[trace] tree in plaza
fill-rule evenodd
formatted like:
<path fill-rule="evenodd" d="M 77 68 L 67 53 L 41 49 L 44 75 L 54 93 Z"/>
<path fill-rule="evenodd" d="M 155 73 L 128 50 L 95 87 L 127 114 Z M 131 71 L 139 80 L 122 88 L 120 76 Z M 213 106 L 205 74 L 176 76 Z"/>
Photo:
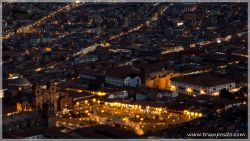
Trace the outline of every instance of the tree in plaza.
<path fill-rule="evenodd" d="M 222 89 L 219 94 L 220 97 L 227 98 L 231 98 L 232 94 L 226 89 Z"/>

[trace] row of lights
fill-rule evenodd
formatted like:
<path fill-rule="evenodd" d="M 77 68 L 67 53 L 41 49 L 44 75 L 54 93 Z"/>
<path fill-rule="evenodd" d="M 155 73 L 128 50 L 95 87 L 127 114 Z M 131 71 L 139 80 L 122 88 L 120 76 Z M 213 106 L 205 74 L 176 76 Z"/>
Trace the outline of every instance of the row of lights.
<path fill-rule="evenodd" d="M 103 96 L 105 96 L 107 93 L 99 91 L 91 91 L 79 89 L 67 88 L 66 89 L 66 90 L 73 91 L 80 93 L 85 92 L 90 93 L 94 95 Z"/>
<path fill-rule="evenodd" d="M 202 113 L 197 112 L 193 112 L 186 110 L 183 111 L 184 115 L 186 115 L 190 117 L 202 117 Z"/>
<path fill-rule="evenodd" d="M 115 102 L 106 102 L 104 103 L 106 106 L 110 105 L 108 106 L 115 107 L 126 108 L 130 108 L 138 110 L 143 110 L 141 105 L 135 105 L 123 103 Z M 158 107 L 154 107 L 146 106 L 146 110 L 150 110 L 160 112 L 162 112 L 166 109 Z"/>
<path fill-rule="evenodd" d="M 187 88 L 186 89 L 187 94 L 188 93 L 192 93 L 193 91 L 193 89 L 189 87 Z M 176 91 L 176 86 L 172 85 L 171 84 L 170 90 L 172 91 Z M 206 94 L 206 92 L 202 89 L 200 89 L 200 94 Z"/>

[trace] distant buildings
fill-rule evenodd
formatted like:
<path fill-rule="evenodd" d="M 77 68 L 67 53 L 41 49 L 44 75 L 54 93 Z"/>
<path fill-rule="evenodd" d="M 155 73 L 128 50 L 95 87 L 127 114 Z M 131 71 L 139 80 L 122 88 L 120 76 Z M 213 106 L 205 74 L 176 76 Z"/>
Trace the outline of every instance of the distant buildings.
<path fill-rule="evenodd" d="M 132 74 L 128 74 L 130 75 L 122 76 L 114 76 L 110 75 L 106 77 L 105 78 L 105 82 L 108 84 L 118 86 L 125 86 L 136 87 L 141 85 L 141 80 L 139 76 L 140 75 Z"/>
<path fill-rule="evenodd" d="M 8 116 L 8 115 L 3 117 L 3 125 L 2 123 L 4 133 L 14 131 L 20 129 L 24 129 L 42 127 L 55 127 L 56 123 L 55 116 L 56 118 L 54 108 L 52 103 L 47 101 L 42 106 L 42 110 L 38 111 L 36 111 L 30 112 L 32 111 L 27 112 L 23 112 L 21 113 Z"/>
<path fill-rule="evenodd" d="M 13 106 L 8 106 L 9 108 L 4 110 L 3 123 L 4 132 L 8 132 L 13 131 L 20 129 L 34 128 L 47 127 L 55 127 L 56 123 L 55 116 L 56 118 L 57 107 L 58 103 L 59 93 L 54 83 L 52 83 L 48 85 L 43 85 L 39 84 L 35 85 L 32 86 L 28 80 L 22 77 L 20 77 L 16 79 L 15 78 L 13 83 L 11 83 L 11 86 L 17 87 L 17 89 L 15 88 L 12 90 L 17 91 L 16 95 L 12 95 L 8 96 L 16 99 L 16 109 L 13 104 Z M 11 103 L 11 101 L 7 102 Z M 12 87 L 9 88 L 12 89 Z"/>
<path fill-rule="evenodd" d="M 244 87 L 248 87 L 247 76 L 247 62 L 248 57 L 247 48 L 247 5 L 240 3 L 225 3 L 221 4 L 213 3 L 127 3 L 111 3 L 89 4 L 73 9 L 62 11 L 47 19 L 42 18 L 58 8 L 63 7 L 64 3 L 39 4 L 3 3 L 3 35 L 7 38 L 3 38 L 3 85 L 5 95 L 3 99 L 3 128 L 5 137 L 34 139 L 41 138 L 64 138 L 63 133 L 80 138 L 99 138 L 115 137 L 120 138 L 137 137 L 137 135 L 118 130 L 123 128 L 123 124 L 116 123 L 128 119 L 137 123 L 136 117 L 143 117 L 139 127 L 143 128 L 145 120 L 146 126 L 156 124 L 156 127 L 150 129 L 153 135 L 158 134 L 176 137 L 187 137 L 186 132 L 181 132 L 190 129 L 191 125 L 193 131 L 221 131 L 242 131 L 237 127 L 230 127 L 232 123 L 240 125 L 242 117 L 246 118 L 246 111 L 235 114 L 235 119 L 225 122 L 223 115 L 217 115 L 217 109 L 239 101 L 243 101 L 243 106 L 247 104 L 245 97 L 232 99 L 217 97 L 222 89 L 227 89 L 233 93 Z M 161 123 L 175 127 L 175 122 L 182 121 L 182 116 L 203 118 L 182 124 L 186 128 L 177 128 L 181 131 L 173 132 L 175 128 L 170 128 L 171 134 L 160 133 L 162 129 Z M 62 126 L 67 129 L 55 131 L 48 129 L 51 127 L 56 130 L 55 125 Z M 115 127 L 95 126 L 96 123 L 112 125 Z M 149 135 L 145 131 L 146 135 L 141 137 L 145 138 Z M 41 21 L 38 25 L 32 22 Z M 27 29 L 21 27 L 26 24 Z M 237 106 L 235 111 L 240 111 Z M 244 133 L 248 128 L 243 128 Z M 105 118 L 108 122 L 102 122 Z M 89 125 L 94 127 L 85 127 Z"/>

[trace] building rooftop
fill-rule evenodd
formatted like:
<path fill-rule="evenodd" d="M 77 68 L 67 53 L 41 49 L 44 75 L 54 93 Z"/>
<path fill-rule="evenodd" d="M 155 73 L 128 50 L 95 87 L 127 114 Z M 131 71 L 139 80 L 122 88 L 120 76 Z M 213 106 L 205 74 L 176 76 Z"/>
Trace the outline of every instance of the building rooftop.
<path fill-rule="evenodd" d="M 105 73 L 107 73 L 107 76 L 119 78 L 124 78 L 128 76 L 133 76 L 131 77 L 139 75 L 139 71 L 134 69 L 129 66 L 127 66 L 123 67 L 114 68 L 111 70 L 109 70 Z"/>
<path fill-rule="evenodd" d="M 185 83 L 193 85 L 197 85 L 207 87 L 222 85 L 230 83 L 235 83 L 231 80 L 221 78 L 217 78 L 209 75 L 194 75 L 192 76 L 186 76 L 173 78 L 172 81 L 175 82 Z"/>

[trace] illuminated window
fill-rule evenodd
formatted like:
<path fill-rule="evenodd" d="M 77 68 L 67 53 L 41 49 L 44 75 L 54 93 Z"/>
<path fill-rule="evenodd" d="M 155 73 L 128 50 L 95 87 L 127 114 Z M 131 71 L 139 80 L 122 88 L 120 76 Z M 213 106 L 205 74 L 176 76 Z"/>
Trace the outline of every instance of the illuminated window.
<path fill-rule="evenodd" d="M 176 86 L 172 85 L 171 86 L 170 90 L 172 91 L 176 91 Z"/>
<path fill-rule="evenodd" d="M 201 89 L 200 92 L 200 94 L 206 94 L 206 92 L 205 91 Z"/>
<path fill-rule="evenodd" d="M 190 88 L 187 88 L 186 90 L 188 94 L 190 94 L 194 91 Z"/>

